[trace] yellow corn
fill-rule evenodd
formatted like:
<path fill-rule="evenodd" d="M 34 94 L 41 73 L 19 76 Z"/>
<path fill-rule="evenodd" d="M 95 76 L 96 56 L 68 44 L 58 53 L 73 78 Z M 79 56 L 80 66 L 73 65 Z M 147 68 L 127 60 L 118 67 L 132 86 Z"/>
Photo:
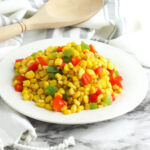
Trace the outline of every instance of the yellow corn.
<path fill-rule="evenodd" d="M 28 87 L 30 86 L 30 81 L 29 80 L 25 80 L 24 82 L 23 80 L 23 86 Z"/>
<path fill-rule="evenodd" d="M 66 116 L 67 115 L 71 114 L 71 110 L 67 109 L 68 110 L 64 110 L 63 112 Z"/>
<path fill-rule="evenodd" d="M 46 97 L 45 102 L 46 103 L 50 103 L 51 99 L 52 101 L 52 95 L 51 97 L 50 95 Z"/>
<path fill-rule="evenodd" d="M 55 61 L 55 65 L 58 66 L 60 66 L 62 64 L 63 60 L 61 58 L 57 58 Z"/>
<path fill-rule="evenodd" d="M 33 71 L 28 71 L 25 75 L 26 78 L 29 79 L 30 79 L 34 78 L 35 74 Z"/>
<path fill-rule="evenodd" d="M 76 105 L 72 105 L 71 108 L 71 112 L 74 113 L 77 111 L 77 106 Z"/>

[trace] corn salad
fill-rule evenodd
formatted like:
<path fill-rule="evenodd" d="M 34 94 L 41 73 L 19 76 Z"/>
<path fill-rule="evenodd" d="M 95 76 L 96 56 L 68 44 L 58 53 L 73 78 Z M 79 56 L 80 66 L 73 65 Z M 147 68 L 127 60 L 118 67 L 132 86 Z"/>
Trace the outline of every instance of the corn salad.
<path fill-rule="evenodd" d="M 90 44 L 90 46 L 82 41 L 80 45 L 79 45 L 74 42 L 69 43 L 65 46 L 61 46 L 49 47 L 43 51 L 39 51 L 26 58 L 17 59 L 15 63 L 15 75 L 13 81 L 13 85 L 16 91 L 21 93 L 24 100 L 29 101 L 34 101 L 37 106 L 48 110 L 61 112 L 65 115 L 79 112 L 83 110 L 102 108 L 111 104 L 122 91 L 122 78 L 117 70 L 116 66 L 112 63 L 110 59 L 104 57 L 98 54 L 94 46 Z"/>

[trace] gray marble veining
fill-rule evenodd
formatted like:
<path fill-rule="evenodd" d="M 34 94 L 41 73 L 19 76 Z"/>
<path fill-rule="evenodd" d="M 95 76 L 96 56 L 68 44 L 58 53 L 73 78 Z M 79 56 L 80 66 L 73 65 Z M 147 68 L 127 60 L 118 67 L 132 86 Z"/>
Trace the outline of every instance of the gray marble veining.
<path fill-rule="evenodd" d="M 42 122 L 31 119 L 30 120 L 33 125 L 36 129 L 37 135 L 38 133 L 38 139 L 37 137 L 36 141 L 32 142 L 31 145 L 41 146 L 47 146 L 51 145 L 51 146 L 59 143 L 63 141 L 64 138 L 69 136 L 72 135 L 75 137 L 76 142 L 76 146 L 74 147 L 69 148 L 68 150 L 150 150 L 150 87 L 144 100 L 137 108 L 130 112 L 124 115 L 114 119 L 102 122 L 92 124 L 80 125 L 59 125 Z M 144 69 L 146 70 L 149 82 L 149 87 L 150 85 L 150 69 Z"/>

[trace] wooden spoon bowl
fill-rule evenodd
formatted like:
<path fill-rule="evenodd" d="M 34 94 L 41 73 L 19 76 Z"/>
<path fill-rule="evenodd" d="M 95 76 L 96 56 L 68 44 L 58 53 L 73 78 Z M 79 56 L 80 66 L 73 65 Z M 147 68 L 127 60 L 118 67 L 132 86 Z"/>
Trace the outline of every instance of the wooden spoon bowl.
<path fill-rule="evenodd" d="M 27 30 L 41 29 L 52 28 L 56 28 L 68 26 L 80 23 L 87 20 L 88 19 L 97 13 L 103 6 L 103 0 L 50 0 L 33 16 L 32 17 L 21 22 L 3 27 L 0 28 L 0 41 L 2 41 L 12 37 L 23 32 Z"/>

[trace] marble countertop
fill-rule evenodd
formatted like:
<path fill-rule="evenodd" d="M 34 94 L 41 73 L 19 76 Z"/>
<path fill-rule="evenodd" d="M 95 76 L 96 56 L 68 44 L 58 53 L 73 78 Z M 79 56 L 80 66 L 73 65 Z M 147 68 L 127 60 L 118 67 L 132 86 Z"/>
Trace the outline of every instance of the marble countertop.
<path fill-rule="evenodd" d="M 71 147 L 67 149 L 70 150 L 150 150 L 150 87 L 144 100 L 137 108 L 130 112 L 124 115 L 114 119 L 102 122 L 92 124 L 80 125 L 59 125 L 36 121 L 37 120 L 30 119 L 31 122 L 36 129 L 37 135 L 38 133 L 38 138 L 32 144 L 32 145 L 41 146 L 41 145 L 46 146 L 58 144 L 62 142 L 64 138 L 66 138 L 70 136 L 71 135 L 75 137 L 76 145 L 75 147 Z M 150 69 L 145 69 L 147 73 L 147 74 L 150 86 Z"/>

